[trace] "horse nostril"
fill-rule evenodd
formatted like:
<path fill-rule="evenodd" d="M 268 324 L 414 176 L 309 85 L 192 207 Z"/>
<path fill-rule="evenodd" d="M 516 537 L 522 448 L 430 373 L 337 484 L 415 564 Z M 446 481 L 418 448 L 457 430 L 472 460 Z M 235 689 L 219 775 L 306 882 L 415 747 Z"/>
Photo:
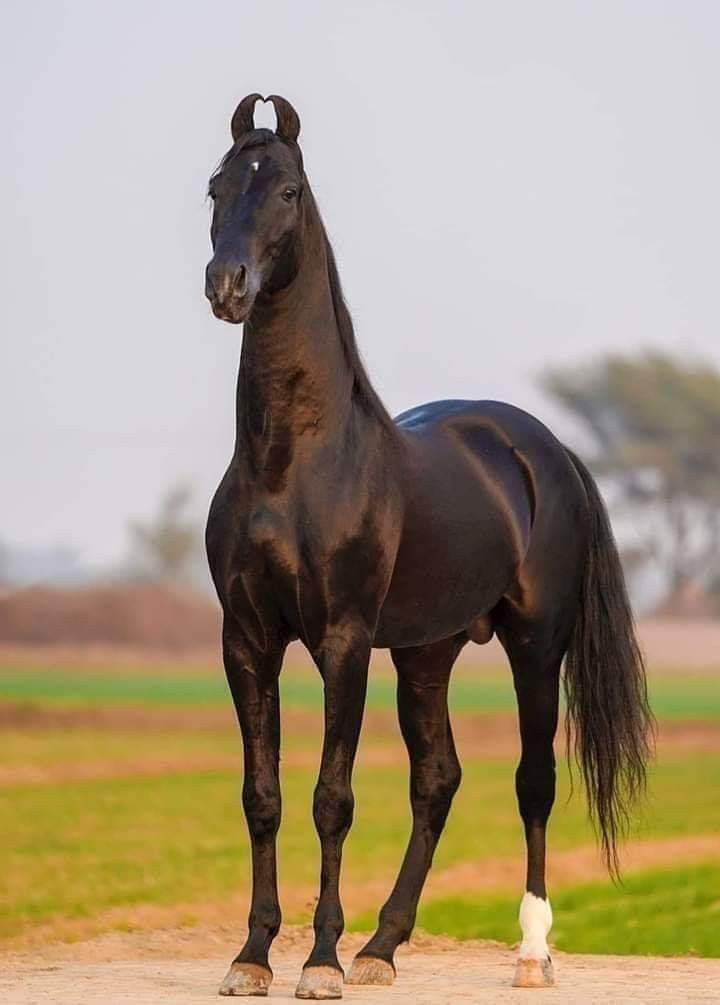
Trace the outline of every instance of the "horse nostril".
<path fill-rule="evenodd" d="M 247 271 L 245 266 L 240 266 L 235 277 L 233 285 L 233 292 L 236 297 L 240 298 L 244 297 L 247 291 L 248 282 L 247 277 Z"/>
<path fill-rule="evenodd" d="M 249 283 L 248 269 L 243 265 L 238 265 L 234 262 L 213 261 L 206 268 L 206 281 L 205 292 L 208 299 L 213 303 L 223 304 L 231 300 L 240 301 L 244 299 L 248 293 Z"/>

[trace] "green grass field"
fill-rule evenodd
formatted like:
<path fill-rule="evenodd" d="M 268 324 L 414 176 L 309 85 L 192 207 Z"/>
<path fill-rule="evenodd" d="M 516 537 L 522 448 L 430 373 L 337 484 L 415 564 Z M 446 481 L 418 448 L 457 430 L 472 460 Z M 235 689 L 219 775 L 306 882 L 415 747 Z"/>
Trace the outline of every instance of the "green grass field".
<path fill-rule="evenodd" d="M 135 669 L 132 673 L 72 671 L 38 667 L 30 671 L 25 667 L 0 666 L 0 699 L 24 702 L 56 703 L 67 706 L 84 706 L 105 703 L 137 705 L 210 706 L 227 703 L 229 699 L 227 687 L 221 671 L 189 672 L 173 676 L 158 675 L 150 668 L 144 673 Z M 653 707 L 658 717 L 694 719 L 720 718 L 720 676 L 665 674 L 650 681 L 650 693 Z M 515 712 L 515 700 L 509 671 L 502 668 L 484 669 L 476 675 L 458 674 L 451 685 L 451 705 L 456 712 Z M 280 678 L 283 701 L 292 707 L 311 708 L 319 706 L 322 692 L 318 675 L 287 672 Z M 382 671 L 371 675 L 368 691 L 368 709 L 395 708 L 395 681 L 390 673 Z"/>
<path fill-rule="evenodd" d="M 188 923 L 209 904 L 222 905 L 235 895 L 231 909 L 242 922 L 248 878 L 248 846 L 240 805 L 240 743 L 235 731 L 227 726 L 195 728 L 187 710 L 228 706 L 229 698 L 220 673 L 184 671 L 176 674 L 100 669 L 74 671 L 7 666 L 0 668 L 0 700 L 7 706 L 87 710 L 112 708 L 181 709 L 184 719 L 154 729 L 121 720 L 97 727 L 78 719 L 71 729 L 53 723 L 5 727 L 0 764 L 3 869 L 0 878 L 0 940 L 15 944 L 50 925 L 54 937 L 73 938 L 84 932 L 139 925 L 138 910 L 151 906 L 164 909 L 167 923 Z M 577 951 L 720 955 L 720 868 L 694 854 L 675 856 L 661 868 L 634 868 L 620 889 L 597 879 L 577 885 L 560 882 L 553 896 L 556 922 L 552 937 L 560 948 Z M 662 720 L 702 720 L 701 742 L 662 751 L 652 773 L 650 799 L 632 837 L 658 843 L 720 834 L 720 695 L 713 679 L 665 675 L 653 684 L 654 707 Z M 409 826 L 405 756 L 390 715 L 383 718 L 363 740 L 356 775 L 356 821 L 346 846 L 344 874 L 348 921 L 353 929 L 369 929 L 399 866 Z M 463 783 L 435 859 L 434 874 L 470 865 L 482 880 L 484 866 L 522 862 L 523 843 L 513 790 L 514 763 L 508 756 L 465 758 Z M 316 716 L 299 716 L 284 737 L 283 787 L 284 811 L 280 843 L 281 886 L 287 921 L 307 921 L 318 870 L 318 849 L 311 818 L 311 798 L 320 739 Z M 521 890 L 513 887 L 473 893 L 463 882 L 422 904 L 418 924 L 429 932 L 516 941 L 516 914 Z M 476 680 L 464 673 L 453 688 L 455 715 L 481 730 L 483 713 L 513 711 L 509 675 L 486 671 Z M 567 769 L 561 765 L 558 798 L 550 827 L 550 857 L 589 847 L 593 839 L 579 792 L 570 797 Z M 284 708 L 300 710 L 317 709 L 321 691 L 315 677 L 291 670 L 283 679 Z M 384 671 L 373 678 L 369 707 L 384 710 L 394 705 L 393 679 Z M 100 766 L 107 777 L 77 777 L 77 768 Z M 38 772 L 37 780 L 22 776 L 28 765 Z"/>
<path fill-rule="evenodd" d="M 552 940 L 559 949 L 585 953 L 717 956 L 720 951 L 718 929 L 720 922 L 720 865 L 708 864 L 664 871 L 651 870 L 628 877 L 620 890 L 606 884 L 589 884 L 558 892 L 552 899 L 555 918 Z M 511 943 L 517 938 L 517 898 L 486 898 L 479 902 L 458 896 L 432 901 L 420 909 L 418 924 L 429 933 L 444 933 L 451 927 L 458 938 L 490 938 Z"/>

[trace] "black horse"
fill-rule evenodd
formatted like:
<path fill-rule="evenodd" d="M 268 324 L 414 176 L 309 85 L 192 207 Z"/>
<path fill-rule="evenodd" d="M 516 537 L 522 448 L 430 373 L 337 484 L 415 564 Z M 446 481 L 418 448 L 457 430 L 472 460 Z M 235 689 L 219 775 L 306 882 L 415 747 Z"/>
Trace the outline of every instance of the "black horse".
<path fill-rule="evenodd" d="M 601 497 L 586 467 L 535 418 L 505 403 L 450 400 L 426 404 L 391 420 L 363 370 L 330 245 L 303 168 L 297 114 L 287 101 L 274 95 L 277 131 L 254 128 L 255 93 L 242 100 L 232 118 L 232 147 L 211 179 L 213 257 L 207 268 L 206 294 L 218 319 L 245 324 L 238 383 L 235 451 L 210 509 L 206 540 L 210 565 L 224 614 L 222 654 L 245 745 L 243 800 L 251 839 L 253 884 L 248 937 L 220 989 L 226 995 L 266 994 L 271 982 L 268 951 L 280 925 L 275 846 L 280 821 L 278 677 L 287 643 L 300 638 L 319 669 L 324 684 L 325 735 L 313 809 L 322 855 L 320 893 L 314 919 L 315 941 L 296 990 L 300 998 L 341 997 L 343 976 L 335 948 L 343 928 L 339 880 L 342 847 L 353 817 L 352 769 L 362 720 L 371 648 L 390 648 L 398 676 L 398 715 L 410 762 L 413 825 L 405 858 L 374 935 L 356 958 L 347 979 L 351 983 L 391 983 L 395 949 L 411 935 L 421 890 L 461 775 L 448 716 L 447 691 L 452 666 L 467 641 L 485 643 L 496 633 L 510 659 L 518 704 L 522 753 L 515 780 L 527 845 L 527 887 L 519 913 L 523 935 L 515 981 L 520 986 L 542 986 L 553 982 L 546 938 L 552 920 L 545 884 L 545 831 L 555 792 L 554 741 L 562 660 L 569 718 L 592 812 L 611 871 L 617 867 L 616 839 L 644 782 L 651 724 L 644 675 L 618 556 Z"/>

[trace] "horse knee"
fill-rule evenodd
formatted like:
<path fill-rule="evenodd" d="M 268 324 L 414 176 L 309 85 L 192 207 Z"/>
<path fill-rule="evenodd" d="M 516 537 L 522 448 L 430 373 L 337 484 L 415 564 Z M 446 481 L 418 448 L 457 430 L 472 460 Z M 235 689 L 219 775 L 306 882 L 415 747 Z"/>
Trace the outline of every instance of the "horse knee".
<path fill-rule="evenodd" d="M 313 815 L 317 831 L 321 839 L 343 837 L 349 829 L 352 823 L 354 808 L 354 799 L 352 790 L 348 784 L 328 782 L 320 780 L 315 789 L 313 803 Z"/>
<path fill-rule="evenodd" d="M 248 779 L 243 788 L 243 804 L 251 837 L 256 840 L 260 841 L 274 838 L 279 830 L 281 815 L 281 801 L 279 789 L 268 791 L 254 785 Z"/>

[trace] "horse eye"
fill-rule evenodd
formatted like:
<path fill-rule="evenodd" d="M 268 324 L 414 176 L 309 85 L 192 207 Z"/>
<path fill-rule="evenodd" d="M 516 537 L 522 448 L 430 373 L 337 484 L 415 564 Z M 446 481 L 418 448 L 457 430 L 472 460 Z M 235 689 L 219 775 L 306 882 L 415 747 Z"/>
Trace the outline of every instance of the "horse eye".
<path fill-rule="evenodd" d="M 286 202 L 290 203 L 295 198 L 297 194 L 297 190 L 293 188 L 287 188 L 282 192 L 282 197 Z"/>

